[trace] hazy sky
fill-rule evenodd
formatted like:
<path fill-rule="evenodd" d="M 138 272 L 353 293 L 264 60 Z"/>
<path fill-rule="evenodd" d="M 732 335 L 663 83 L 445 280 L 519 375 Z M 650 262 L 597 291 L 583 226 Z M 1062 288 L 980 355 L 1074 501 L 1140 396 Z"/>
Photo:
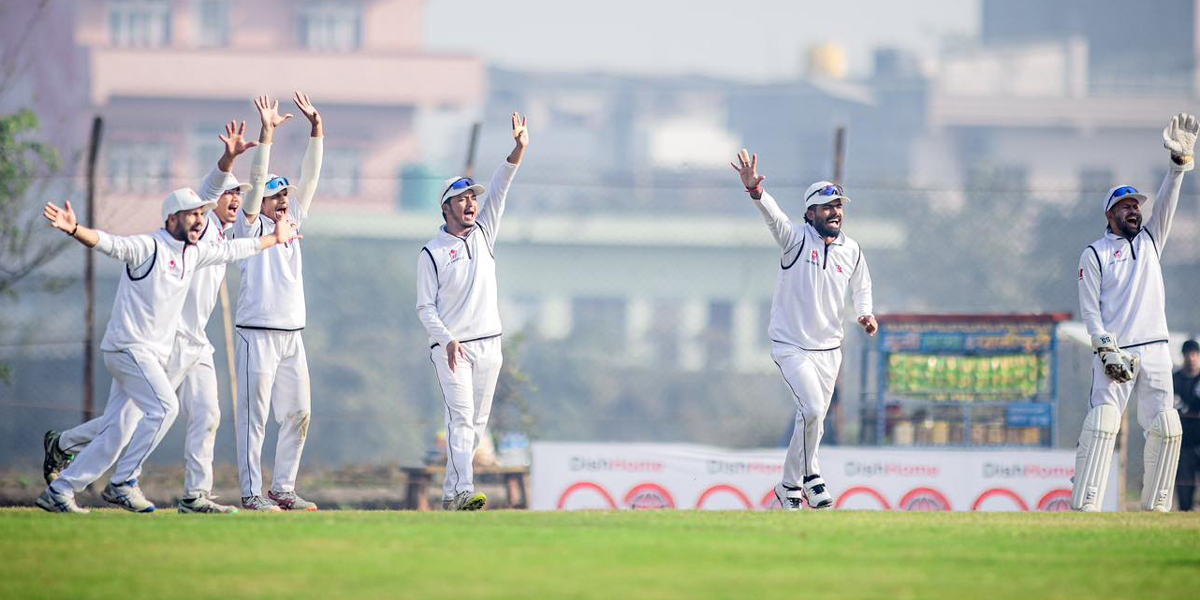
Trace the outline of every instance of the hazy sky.
<path fill-rule="evenodd" d="M 931 54 L 945 36 L 974 37 L 978 30 L 978 0 L 742 0 L 587 0 L 427 0 L 424 29 L 424 48 L 439 52 L 465 52 L 480 55 L 490 64 L 532 70 L 595 70 L 657 74 L 696 73 L 753 80 L 789 78 L 800 70 L 803 49 L 820 42 L 836 42 L 844 46 L 852 75 L 869 72 L 872 48 L 889 44 Z"/>

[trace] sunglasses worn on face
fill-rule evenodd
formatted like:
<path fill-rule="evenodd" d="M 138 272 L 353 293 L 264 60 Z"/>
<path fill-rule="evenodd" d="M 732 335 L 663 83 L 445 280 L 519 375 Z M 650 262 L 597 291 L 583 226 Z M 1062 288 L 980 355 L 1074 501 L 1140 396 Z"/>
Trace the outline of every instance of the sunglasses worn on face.
<path fill-rule="evenodd" d="M 831 196 L 844 195 L 843 187 L 835 184 L 826 186 L 813 192 L 806 197 L 806 201 L 815 195 L 826 196 Z"/>

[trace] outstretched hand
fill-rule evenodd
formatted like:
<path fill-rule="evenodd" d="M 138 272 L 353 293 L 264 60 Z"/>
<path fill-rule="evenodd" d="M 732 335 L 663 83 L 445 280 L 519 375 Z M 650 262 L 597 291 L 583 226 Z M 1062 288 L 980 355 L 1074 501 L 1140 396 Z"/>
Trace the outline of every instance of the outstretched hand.
<path fill-rule="evenodd" d="M 731 166 L 738 172 L 744 187 L 748 190 L 753 190 L 759 187 L 765 176 L 759 175 L 757 171 L 757 154 L 750 155 L 746 149 L 742 149 L 737 157 L 738 164 L 731 162 Z"/>
<path fill-rule="evenodd" d="M 230 121 L 225 127 L 225 134 L 217 136 L 224 143 L 226 156 L 235 157 L 243 153 L 249 149 L 259 145 L 259 141 L 246 141 L 245 136 L 245 122 Z"/>
<path fill-rule="evenodd" d="M 273 129 L 294 116 L 290 113 L 280 115 L 278 109 L 279 105 L 278 101 L 271 101 L 267 95 L 263 95 L 254 99 L 254 104 L 259 113 L 261 122 L 264 129 Z"/>
<path fill-rule="evenodd" d="M 49 221 L 52 227 L 69 234 L 76 230 L 78 223 L 74 210 L 69 201 L 65 201 L 65 209 L 57 206 L 51 202 L 47 202 L 43 212 L 44 217 Z"/>
<path fill-rule="evenodd" d="M 322 137 L 323 135 L 321 115 L 312 103 L 307 95 L 299 91 L 295 91 L 293 100 L 298 109 L 306 118 L 310 123 L 312 127 L 312 137 Z"/>
<path fill-rule="evenodd" d="M 1183 112 L 1173 117 L 1163 132 L 1164 146 L 1171 152 L 1172 156 L 1182 162 L 1192 158 L 1198 132 L 1200 132 L 1200 123 L 1195 116 Z"/>
<path fill-rule="evenodd" d="M 517 145 L 521 147 L 527 146 L 528 142 L 527 116 L 522 116 L 517 112 L 513 112 L 511 117 L 512 121 L 512 131 L 513 137 Z"/>

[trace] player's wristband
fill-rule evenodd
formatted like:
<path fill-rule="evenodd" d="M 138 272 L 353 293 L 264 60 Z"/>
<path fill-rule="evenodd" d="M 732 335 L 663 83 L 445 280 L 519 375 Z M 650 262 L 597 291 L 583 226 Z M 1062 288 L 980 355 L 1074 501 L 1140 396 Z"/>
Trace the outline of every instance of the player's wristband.
<path fill-rule="evenodd" d="M 76 223 L 75 228 L 69 233 L 67 234 L 71 237 L 74 237 L 77 232 L 79 225 L 80 224 Z"/>
<path fill-rule="evenodd" d="M 746 190 L 749 194 L 761 196 L 763 192 L 763 189 L 761 185 L 757 185 L 753 188 L 746 188 Z"/>

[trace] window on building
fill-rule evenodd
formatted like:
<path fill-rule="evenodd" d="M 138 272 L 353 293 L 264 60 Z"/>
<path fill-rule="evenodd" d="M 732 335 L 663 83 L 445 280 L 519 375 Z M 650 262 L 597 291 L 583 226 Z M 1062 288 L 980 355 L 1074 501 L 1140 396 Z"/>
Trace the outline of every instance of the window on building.
<path fill-rule="evenodd" d="M 171 153 L 168 145 L 160 143 L 132 142 L 113 142 L 105 151 L 105 161 L 109 182 L 109 190 L 133 193 L 158 193 L 167 188 L 170 170 L 169 157 Z"/>
<path fill-rule="evenodd" d="M 572 300 L 572 334 L 573 341 L 592 352 L 615 352 L 624 348 L 626 343 L 626 303 L 623 298 L 609 297 L 581 297 Z"/>
<path fill-rule="evenodd" d="M 193 129 L 187 140 L 188 150 L 192 159 L 193 169 L 190 173 L 182 175 L 195 182 L 192 186 L 198 186 L 203 178 L 215 167 L 217 161 L 224 151 L 224 146 L 217 136 L 223 134 L 225 124 L 218 122 L 198 123 Z M 253 152 L 244 155 L 235 166 L 235 171 L 240 164 L 244 169 L 253 159 Z"/>
<path fill-rule="evenodd" d="M 356 149 L 338 148 L 325 150 L 320 177 L 319 193 L 323 196 L 342 198 L 360 196 L 360 172 L 362 157 L 360 151 Z"/>
<path fill-rule="evenodd" d="M 708 368 L 728 368 L 732 362 L 733 352 L 733 303 L 727 300 L 714 300 L 709 302 L 707 324 L 704 332 L 705 358 Z"/>
<path fill-rule="evenodd" d="M 355 2 L 323 0 L 305 3 L 299 10 L 299 34 L 301 46 L 309 50 L 326 51 L 350 51 L 358 49 L 361 43 L 361 22 L 362 14 L 361 5 Z"/>
<path fill-rule="evenodd" d="M 200 46 L 207 47 L 224 47 L 230 45 L 230 0 L 197 0 L 197 12 L 199 27 L 198 38 Z"/>
<path fill-rule="evenodd" d="M 113 46 L 124 47 L 160 47 L 169 45 L 171 38 L 171 15 L 170 6 L 167 0 L 109 0 L 109 20 L 110 42 Z"/>

